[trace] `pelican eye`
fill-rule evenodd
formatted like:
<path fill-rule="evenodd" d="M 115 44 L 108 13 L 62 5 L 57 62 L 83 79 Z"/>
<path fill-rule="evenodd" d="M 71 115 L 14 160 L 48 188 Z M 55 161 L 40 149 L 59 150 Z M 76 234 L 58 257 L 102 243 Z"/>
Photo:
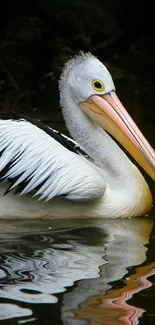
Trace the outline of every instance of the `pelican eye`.
<path fill-rule="evenodd" d="M 93 79 L 92 84 L 93 89 L 99 92 L 103 92 L 105 88 L 103 83 L 101 82 L 103 81 L 98 80 L 94 80 Z"/>

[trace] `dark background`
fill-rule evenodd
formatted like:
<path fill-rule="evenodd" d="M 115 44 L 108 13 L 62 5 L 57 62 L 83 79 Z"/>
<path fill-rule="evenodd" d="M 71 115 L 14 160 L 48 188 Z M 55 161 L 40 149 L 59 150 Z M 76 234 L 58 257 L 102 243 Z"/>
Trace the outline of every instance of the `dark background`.
<path fill-rule="evenodd" d="M 72 56 L 80 50 L 90 51 L 95 55 L 108 67 L 114 79 L 118 95 L 140 127 L 148 140 L 155 146 L 154 131 L 155 121 L 155 13 L 153 1 L 134 0 L 0 0 L 0 111 L 20 112 L 40 119 L 63 132 L 64 130 L 61 112 L 59 105 L 58 82 L 62 66 Z M 34 314 L 39 318 L 34 323 L 49 324 L 53 318 L 55 322 L 60 323 L 60 310 L 62 299 L 59 295 L 60 300 L 59 304 L 51 306 L 34 304 Z M 154 286 L 136 298 L 133 302 L 140 307 L 144 306 L 147 311 L 142 319 L 140 324 L 154 324 Z M 154 231 L 149 249 L 149 259 L 154 261 Z M 16 320 L 10 320 L 4 324 L 17 324 Z M 155 198 L 155 190 L 153 180 L 151 186 Z M 36 237 L 32 242 L 36 245 Z M 20 247 L 16 245 L 17 252 Z M 4 244 L 2 236 L 2 248 Z"/>
<path fill-rule="evenodd" d="M 0 111 L 21 112 L 25 114 L 40 118 L 44 121 L 62 130 L 62 120 L 59 102 L 57 82 L 62 67 L 69 57 L 81 50 L 90 51 L 104 63 L 112 73 L 119 96 L 131 114 L 142 129 L 146 128 L 150 140 L 155 121 L 155 90 L 154 81 L 155 77 L 154 22 L 155 18 L 153 5 L 151 1 L 99 0 L 0 0 Z"/>

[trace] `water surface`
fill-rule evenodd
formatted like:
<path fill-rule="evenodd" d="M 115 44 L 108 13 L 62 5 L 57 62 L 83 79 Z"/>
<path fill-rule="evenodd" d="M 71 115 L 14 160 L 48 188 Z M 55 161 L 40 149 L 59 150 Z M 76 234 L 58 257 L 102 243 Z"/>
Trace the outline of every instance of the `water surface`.
<path fill-rule="evenodd" d="M 152 217 L 121 220 L 101 220 L 47 221 L 1 222 L 0 227 L 0 323 L 5 325 L 22 324 L 53 324 L 76 325 L 99 324 L 155 324 L 155 311 L 154 307 L 155 295 L 154 285 L 155 277 L 155 256 L 154 252 L 155 240 L 154 222 Z"/>

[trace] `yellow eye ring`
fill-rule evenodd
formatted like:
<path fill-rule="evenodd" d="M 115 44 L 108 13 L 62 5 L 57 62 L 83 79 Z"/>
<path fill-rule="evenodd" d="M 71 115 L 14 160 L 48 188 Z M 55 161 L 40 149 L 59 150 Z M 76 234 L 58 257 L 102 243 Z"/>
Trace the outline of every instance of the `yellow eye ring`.
<path fill-rule="evenodd" d="M 96 79 L 92 81 L 92 86 L 95 91 L 99 92 L 103 92 L 105 89 L 105 87 L 103 83 L 102 82 L 102 81 Z"/>

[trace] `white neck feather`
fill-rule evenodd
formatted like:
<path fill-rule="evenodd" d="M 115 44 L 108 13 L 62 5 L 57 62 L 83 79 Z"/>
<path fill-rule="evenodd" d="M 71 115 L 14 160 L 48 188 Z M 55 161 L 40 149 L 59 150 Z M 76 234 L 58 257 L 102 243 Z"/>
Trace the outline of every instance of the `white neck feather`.
<path fill-rule="evenodd" d="M 78 106 L 73 100 L 69 91 L 66 86 L 61 88 L 61 99 L 60 101 L 64 118 L 68 129 L 71 135 L 85 151 L 93 159 L 95 164 L 103 170 L 104 174 L 105 181 L 113 184 L 121 181 L 123 182 L 129 178 L 129 169 L 132 173 L 132 169 L 133 165 L 128 158 L 120 148 L 105 131 L 96 125 Z"/>

